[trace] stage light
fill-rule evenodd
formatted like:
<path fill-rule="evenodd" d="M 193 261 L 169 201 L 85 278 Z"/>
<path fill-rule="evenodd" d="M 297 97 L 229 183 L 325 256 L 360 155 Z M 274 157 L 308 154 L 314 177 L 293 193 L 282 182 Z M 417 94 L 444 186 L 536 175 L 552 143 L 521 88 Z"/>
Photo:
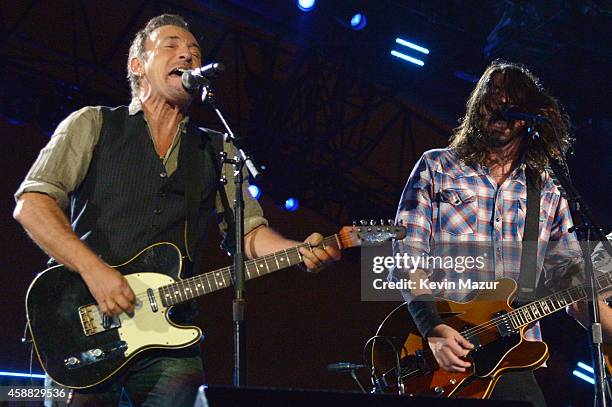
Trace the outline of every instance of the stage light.
<path fill-rule="evenodd" d="M 248 188 L 248 190 L 250 194 L 253 198 L 257 199 L 261 196 L 261 192 L 260 188 L 255 185 L 250 185 Z"/>
<path fill-rule="evenodd" d="M 591 384 L 595 384 L 595 382 L 594 378 L 587 375 L 577 370 L 572 371 L 573 375 Z"/>
<path fill-rule="evenodd" d="M 573 375 L 591 384 L 595 384 L 595 380 L 593 376 L 592 376 L 594 373 L 594 369 L 590 366 L 582 362 L 578 362 L 577 365 L 577 369 L 572 372 Z"/>
<path fill-rule="evenodd" d="M 285 202 L 285 209 L 290 212 L 293 212 L 297 210 L 299 206 L 299 201 L 295 198 L 287 198 Z"/>
<path fill-rule="evenodd" d="M 353 30 L 361 30 L 366 26 L 367 22 L 366 16 L 364 14 L 360 13 L 356 13 L 351 17 L 350 21 L 350 25 Z"/>
<path fill-rule="evenodd" d="M 1 371 L 0 372 L 0 376 L 13 377 L 33 378 L 40 379 L 44 379 L 46 375 L 42 374 L 38 374 L 20 373 Z"/>
<path fill-rule="evenodd" d="M 405 40 L 401 38 L 396 38 L 396 43 L 401 44 L 399 45 L 405 46 L 412 49 L 425 54 L 429 54 L 430 52 L 428 49 L 413 43 Z"/>
<path fill-rule="evenodd" d="M 594 369 L 590 366 L 582 362 L 578 362 L 577 365 L 580 368 L 592 374 L 594 373 Z"/>
<path fill-rule="evenodd" d="M 412 63 L 420 66 L 424 66 L 424 62 L 421 60 L 412 57 L 402 53 L 395 50 L 391 50 L 391 55 L 401 59 Z"/>
<path fill-rule="evenodd" d="M 305 12 L 311 11 L 315 6 L 316 1 L 314 0 L 297 0 L 296 3 L 299 9 Z"/>

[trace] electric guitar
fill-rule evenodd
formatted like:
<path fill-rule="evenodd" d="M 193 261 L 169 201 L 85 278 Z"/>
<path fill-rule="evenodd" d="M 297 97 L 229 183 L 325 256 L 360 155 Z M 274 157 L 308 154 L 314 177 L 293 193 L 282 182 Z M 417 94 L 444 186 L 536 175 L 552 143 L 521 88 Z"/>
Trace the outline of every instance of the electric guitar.
<path fill-rule="evenodd" d="M 174 306 L 232 285 L 233 266 L 181 280 L 182 258 L 179 248 L 170 243 L 157 243 L 146 248 L 127 262 L 114 267 L 124 274 L 137 299 L 133 315 L 121 314 L 111 318 L 102 314 L 81 277 L 60 265 L 49 268 L 38 275 L 30 285 L 26 298 L 26 307 L 28 324 L 39 361 L 47 374 L 60 385 L 71 388 L 87 388 L 103 382 L 114 376 L 135 356 L 149 349 L 156 348 L 174 349 L 187 347 L 198 342 L 202 334 L 198 327 L 177 325 L 169 319 L 169 311 Z M 365 245 L 376 245 L 388 240 L 405 238 L 405 226 L 344 226 L 338 234 L 325 238 L 322 245 L 343 249 Z M 306 244 L 298 246 L 245 262 L 245 279 L 253 279 L 302 262 L 302 256 L 298 249 Z"/>
<path fill-rule="evenodd" d="M 419 333 L 404 303 L 393 310 L 384 320 L 378 329 L 372 348 L 373 383 L 382 392 L 449 397 L 488 398 L 502 374 L 507 371 L 532 370 L 541 366 L 549 356 L 547 343 L 540 341 L 529 341 L 524 339 L 524 334 L 529 325 L 577 301 L 586 298 L 586 286 L 572 287 L 514 309 L 510 305 L 517 288 L 516 283 L 510 279 L 499 279 L 496 290 L 480 290 L 470 302 L 457 302 L 436 298 L 436 306 L 444 322 L 461 333 L 474 347 L 465 358 L 472 365 L 462 373 L 450 373 L 439 367 L 427 342 Z M 598 291 L 612 286 L 612 274 L 608 273 L 597 277 Z"/>

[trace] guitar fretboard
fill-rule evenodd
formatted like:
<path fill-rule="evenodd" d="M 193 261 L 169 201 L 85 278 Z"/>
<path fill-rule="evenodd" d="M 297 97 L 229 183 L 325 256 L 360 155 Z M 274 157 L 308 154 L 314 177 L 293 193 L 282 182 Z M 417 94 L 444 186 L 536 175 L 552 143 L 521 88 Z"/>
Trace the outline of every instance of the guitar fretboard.
<path fill-rule="evenodd" d="M 581 285 L 558 292 L 515 309 L 507 314 L 506 316 L 514 329 L 518 329 L 531 323 L 547 316 L 575 302 L 587 297 L 586 285 Z M 612 285 L 612 273 L 606 273 L 596 278 L 597 291 L 602 290 Z"/>
<path fill-rule="evenodd" d="M 175 283 L 160 287 L 158 293 L 164 306 L 172 306 L 210 293 L 233 285 L 233 276 L 234 268 L 233 265 L 179 281 Z M 309 247 L 308 244 L 302 244 L 292 248 L 280 251 L 251 260 L 245 261 L 245 279 L 248 280 L 255 278 L 301 263 L 303 260 L 302 254 L 298 251 L 300 247 Z M 321 246 L 325 247 L 332 246 L 340 250 L 342 247 L 338 233 L 331 236 L 324 238 Z"/>

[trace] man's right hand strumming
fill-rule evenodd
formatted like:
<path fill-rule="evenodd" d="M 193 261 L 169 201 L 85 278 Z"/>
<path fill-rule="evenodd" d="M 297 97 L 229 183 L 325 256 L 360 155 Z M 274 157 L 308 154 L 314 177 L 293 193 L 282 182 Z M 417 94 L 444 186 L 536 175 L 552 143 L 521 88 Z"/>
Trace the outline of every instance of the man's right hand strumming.
<path fill-rule="evenodd" d="M 130 314 L 133 312 L 136 299 L 135 295 L 128 283 L 126 278 L 117 270 L 106 265 L 102 265 L 82 272 L 80 274 L 98 304 L 101 311 L 108 316 L 117 315 L 124 312 Z"/>
<path fill-rule="evenodd" d="M 439 324 L 430 330 L 427 336 L 429 346 L 432 351 L 437 362 L 443 369 L 449 372 L 465 372 L 472 364 L 462 359 L 475 347 L 456 330 L 448 325 L 444 324 Z"/>

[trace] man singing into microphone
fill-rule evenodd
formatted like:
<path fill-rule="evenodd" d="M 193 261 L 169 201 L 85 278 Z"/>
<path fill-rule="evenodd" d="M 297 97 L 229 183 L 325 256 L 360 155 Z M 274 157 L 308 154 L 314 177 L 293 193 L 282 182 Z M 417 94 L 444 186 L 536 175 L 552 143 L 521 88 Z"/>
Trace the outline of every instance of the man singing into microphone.
<path fill-rule="evenodd" d="M 399 204 L 397 219 L 408 227 L 407 238 L 395 245 L 395 252 L 419 257 L 445 244 L 487 246 L 487 269 L 477 270 L 481 281 L 509 277 L 519 282 L 520 256 L 508 249 L 521 242 L 525 231 L 528 177 L 539 189 L 539 194 L 534 194 L 540 208 L 535 221 L 537 225 L 538 254 L 543 263 L 543 281 L 549 290 L 559 290 L 582 283 L 581 256 L 574 233 L 569 233 L 572 223 L 568 205 L 546 170 L 547 161 L 544 148 L 557 158 L 562 157 L 571 145 L 569 118 L 527 69 L 514 63 L 495 61 L 485 71 L 467 101 L 467 111 L 459 127 L 454 130 L 449 148 L 427 151 L 419 160 L 408 179 Z M 411 313 L 420 332 L 427 340 L 440 367 L 450 372 L 464 372 L 472 366 L 465 358 L 474 345 L 439 318 L 430 289 L 417 285 L 417 289 L 404 293 Z M 533 375 L 530 371 L 504 374 L 493 391 L 491 398 L 526 400 L 539 407 L 546 404 Z M 528 134 L 529 123 L 509 117 L 507 111 L 522 112 L 524 119 L 540 114 L 547 122 L 540 126 L 540 141 L 536 142 Z M 464 277 L 448 275 L 449 271 L 424 268 L 411 278 L 415 280 L 435 279 L 437 271 L 456 279 Z M 468 291 L 455 290 L 432 293 L 454 300 L 463 300 Z M 586 307 L 574 305 L 569 311 L 580 321 L 585 321 Z M 533 324 L 526 333 L 526 339 L 541 339 L 539 325 Z M 398 278 L 402 271 L 397 269 L 393 277 Z"/>
<path fill-rule="evenodd" d="M 187 111 L 194 96 L 183 88 L 181 72 L 202 66 L 200 47 L 182 16 L 164 14 L 152 19 L 134 37 L 129 52 L 127 67 L 132 96 L 131 105 L 113 108 L 87 107 L 73 113 L 59 125 L 47 146 L 43 149 L 16 194 L 17 204 L 14 215 L 37 244 L 54 259 L 80 275 L 103 312 L 109 315 L 132 312 L 135 305 L 135 295 L 124 276 L 109 266 L 123 263 L 151 244 L 162 241 L 173 243 L 183 251 L 185 275 L 200 273 L 201 252 L 210 212 L 214 210 L 219 214 L 230 209 L 222 203 L 224 193 L 232 201 L 234 194 L 233 171 L 222 169 L 215 161 L 221 148 L 233 156 L 234 150 L 220 139 L 201 130 L 188 120 Z M 197 345 L 188 349 L 155 351 L 145 354 L 110 380 L 88 389 L 75 391 L 72 403 L 76 405 L 118 405 L 122 389 L 126 391 L 133 405 L 192 406 L 198 386 L 203 383 L 202 361 Z M 253 258 L 295 246 L 300 243 L 283 237 L 269 228 L 258 203 L 247 193 L 245 184 L 245 250 L 248 257 Z M 321 248 L 322 236 L 315 232 L 306 239 L 312 249 L 300 249 L 306 269 L 317 272 L 341 255 L 331 247 Z M 192 322 L 195 316 L 193 303 L 176 309 L 173 319 L 178 322 Z M 225 188 L 218 188 L 219 170 L 228 176 Z M 63 213 L 70 200 L 71 220 Z M 222 233 L 228 232 L 227 222 L 221 221 Z M 195 216 L 186 208 L 196 207 Z"/>

